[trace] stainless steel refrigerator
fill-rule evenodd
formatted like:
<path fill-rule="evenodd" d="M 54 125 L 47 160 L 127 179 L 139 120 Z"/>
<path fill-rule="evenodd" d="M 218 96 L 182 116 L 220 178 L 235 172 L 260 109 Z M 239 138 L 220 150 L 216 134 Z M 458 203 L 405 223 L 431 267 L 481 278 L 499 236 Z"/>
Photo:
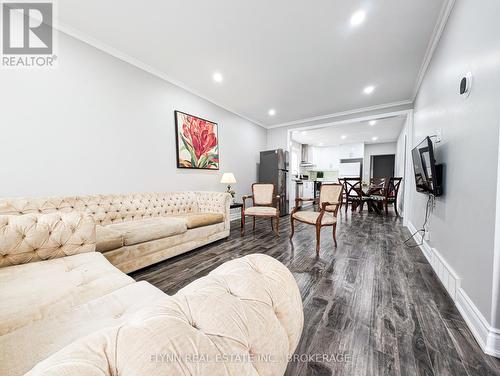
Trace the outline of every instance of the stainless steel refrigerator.
<path fill-rule="evenodd" d="M 260 183 L 271 183 L 275 185 L 275 194 L 280 195 L 280 206 L 281 216 L 287 215 L 288 213 L 289 204 L 287 194 L 288 168 L 288 152 L 282 149 L 275 149 L 277 150 L 262 151 L 260 154 L 259 177 L 258 178 Z"/>

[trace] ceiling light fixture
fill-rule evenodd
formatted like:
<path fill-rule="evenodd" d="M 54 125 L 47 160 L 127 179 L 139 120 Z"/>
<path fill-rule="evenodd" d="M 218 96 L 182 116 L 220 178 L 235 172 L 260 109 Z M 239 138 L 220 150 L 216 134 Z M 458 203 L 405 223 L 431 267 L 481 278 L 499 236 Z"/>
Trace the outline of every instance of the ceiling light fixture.
<path fill-rule="evenodd" d="M 373 93 L 375 89 L 376 88 L 372 85 L 368 86 L 363 89 L 364 94 L 369 95 Z"/>
<path fill-rule="evenodd" d="M 269 117 L 270 116 L 272 116 L 276 115 L 276 110 L 274 109 L 270 109 L 268 112 Z"/>
<path fill-rule="evenodd" d="M 366 17 L 366 12 L 363 10 L 358 10 L 351 16 L 350 23 L 352 27 L 354 27 L 358 26 L 363 23 Z"/>
<path fill-rule="evenodd" d="M 344 140 L 348 137 L 345 135 L 341 135 L 341 139 Z"/>
<path fill-rule="evenodd" d="M 373 126 L 378 122 L 375 120 L 371 120 L 370 122 L 369 120 L 369 125 L 372 126 Z"/>
<path fill-rule="evenodd" d="M 321 141 L 318 145 L 319 146 L 323 146 L 324 145 Z"/>
<path fill-rule="evenodd" d="M 372 141 L 377 141 L 378 139 L 378 137 L 374 136 L 373 138 L 372 136 Z"/>
<path fill-rule="evenodd" d="M 222 82 L 223 81 L 223 77 L 221 73 L 217 72 L 216 71 L 213 75 L 213 80 L 218 83 Z"/>

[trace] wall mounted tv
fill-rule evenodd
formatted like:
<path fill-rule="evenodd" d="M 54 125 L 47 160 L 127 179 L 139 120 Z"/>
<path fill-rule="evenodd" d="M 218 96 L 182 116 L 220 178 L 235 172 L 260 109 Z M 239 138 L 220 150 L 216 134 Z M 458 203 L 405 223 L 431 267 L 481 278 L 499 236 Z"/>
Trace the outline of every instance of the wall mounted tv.
<path fill-rule="evenodd" d="M 412 150 L 412 156 L 414 169 L 416 188 L 418 192 L 424 193 L 436 196 L 442 195 L 442 165 L 435 162 L 433 144 L 430 137 L 427 137 Z"/>

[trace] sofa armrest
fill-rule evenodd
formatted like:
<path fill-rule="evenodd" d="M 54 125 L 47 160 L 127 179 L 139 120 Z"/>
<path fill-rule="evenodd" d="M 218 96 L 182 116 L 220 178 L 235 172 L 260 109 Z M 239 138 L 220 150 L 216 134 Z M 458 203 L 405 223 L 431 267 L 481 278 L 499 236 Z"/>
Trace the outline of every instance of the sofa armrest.
<path fill-rule="evenodd" d="M 199 213 L 222 213 L 224 216 L 225 229 L 229 230 L 230 226 L 230 206 L 232 197 L 229 193 L 223 192 L 195 192 L 198 206 Z"/>
<path fill-rule="evenodd" d="M 88 214 L 77 212 L 69 213 L 29 214 L 21 215 L 0 215 L 0 262 L 0 267 L 15 265 L 67 256 L 87 252 L 95 252 L 96 237 L 95 220 Z"/>

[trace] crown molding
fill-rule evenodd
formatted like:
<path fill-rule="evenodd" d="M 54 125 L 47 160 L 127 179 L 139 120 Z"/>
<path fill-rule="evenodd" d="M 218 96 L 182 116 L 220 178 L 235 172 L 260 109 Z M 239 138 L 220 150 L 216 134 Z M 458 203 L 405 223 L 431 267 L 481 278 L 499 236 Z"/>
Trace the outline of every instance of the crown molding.
<path fill-rule="evenodd" d="M 372 106 L 354 109 L 335 113 L 319 116 L 301 119 L 293 121 L 268 126 L 265 128 L 270 129 L 289 126 L 298 125 L 315 121 L 332 120 L 339 117 L 351 115 L 366 112 L 389 108 L 394 107 L 413 104 L 413 100 L 405 100 L 401 101 L 395 102 Z"/>
<path fill-rule="evenodd" d="M 80 31 L 58 21 L 53 27 L 57 30 L 71 37 L 87 44 L 116 58 L 155 76 L 163 80 L 211 103 L 248 121 L 256 125 L 266 128 L 265 125 L 238 112 L 227 106 L 221 104 L 215 100 L 202 94 L 179 81 L 167 75 L 158 69 L 117 49 L 106 44 Z"/>
<path fill-rule="evenodd" d="M 420 88 L 431 62 L 445 28 L 452 11 L 455 4 L 456 0 L 447 0 L 443 5 L 439 16 L 438 21 L 435 27 L 431 38 L 427 47 L 426 53 L 418 74 L 417 79 L 412 95 L 412 102 L 414 102 L 418 94 Z"/>

